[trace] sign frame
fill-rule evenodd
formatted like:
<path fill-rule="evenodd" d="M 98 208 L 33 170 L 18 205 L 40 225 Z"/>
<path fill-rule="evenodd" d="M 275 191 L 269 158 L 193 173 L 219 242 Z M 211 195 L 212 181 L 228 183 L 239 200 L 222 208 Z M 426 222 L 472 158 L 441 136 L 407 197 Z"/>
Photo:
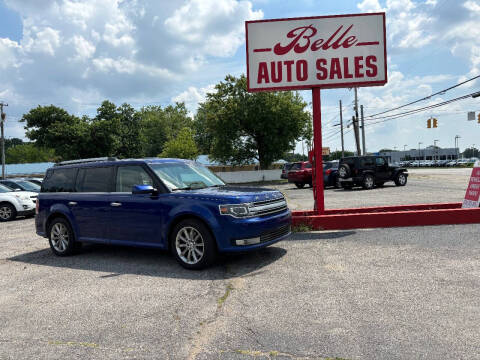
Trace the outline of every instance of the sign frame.
<path fill-rule="evenodd" d="M 374 12 L 372 13 L 346 14 L 337 15 L 315 16 L 308 17 L 286 18 L 275 19 L 255 20 L 245 22 L 246 40 L 246 51 L 247 73 L 247 91 L 250 92 L 273 91 L 307 90 L 315 88 L 323 89 L 336 88 L 346 88 L 370 86 L 383 86 L 388 82 L 387 63 L 386 23 L 386 19 L 385 12 Z M 249 47 L 248 25 L 253 23 L 276 22 L 302 20 L 312 20 L 336 18 L 353 17 L 371 16 L 373 15 L 381 15 L 383 19 L 383 43 L 384 47 L 383 51 L 384 59 L 384 80 L 357 82 L 344 82 L 336 84 L 311 84 L 287 86 L 276 86 L 257 88 L 250 88 L 250 70 Z"/>
<path fill-rule="evenodd" d="M 480 161 L 476 161 L 473 167 L 469 182 L 464 199 L 462 203 L 462 208 L 478 208 L 480 203 Z M 474 194 L 472 199 L 469 193 L 474 191 Z"/>

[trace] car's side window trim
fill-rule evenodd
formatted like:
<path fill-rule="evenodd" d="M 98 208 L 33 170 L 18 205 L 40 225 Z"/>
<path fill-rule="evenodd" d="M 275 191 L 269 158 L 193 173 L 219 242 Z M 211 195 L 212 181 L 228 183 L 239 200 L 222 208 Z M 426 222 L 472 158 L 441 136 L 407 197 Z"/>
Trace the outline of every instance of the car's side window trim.
<path fill-rule="evenodd" d="M 116 184 L 118 173 L 118 169 L 121 167 L 129 167 L 134 166 L 141 167 L 151 179 L 153 183 L 153 187 L 157 189 L 159 193 L 163 193 L 167 192 L 166 189 L 165 185 L 161 182 L 153 171 L 145 163 L 141 163 L 135 164 L 136 163 L 132 164 L 120 164 L 115 166 L 114 172 L 112 189 L 115 194 L 131 194 L 131 192 L 117 192 L 116 189 Z"/>

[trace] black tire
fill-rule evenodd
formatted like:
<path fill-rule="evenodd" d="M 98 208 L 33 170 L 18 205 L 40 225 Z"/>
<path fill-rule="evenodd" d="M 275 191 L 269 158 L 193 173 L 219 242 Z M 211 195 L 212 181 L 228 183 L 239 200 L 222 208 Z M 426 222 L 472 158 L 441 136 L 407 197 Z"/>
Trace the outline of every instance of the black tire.
<path fill-rule="evenodd" d="M 341 164 L 338 169 L 339 177 L 343 178 L 344 179 L 349 177 L 351 172 L 348 164 Z"/>
<path fill-rule="evenodd" d="M 303 183 L 295 182 L 296 187 L 300 189 L 304 187 L 306 185 Z"/>
<path fill-rule="evenodd" d="M 69 222 L 65 218 L 61 217 L 56 217 L 50 222 L 48 229 L 48 236 L 50 247 L 53 253 L 58 256 L 68 256 L 74 254 L 76 250 L 78 250 L 79 246 L 76 242 L 75 236 L 71 226 Z"/>
<path fill-rule="evenodd" d="M 7 202 L 5 202 L 0 204 L 0 222 L 9 221 L 10 221 L 16 218 L 17 214 L 15 207 L 11 204 Z"/>
<path fill-rule="evenodd" d="M 373 189 L 375 182 L 373 175 L 369 174 L 366 174 L 363 179 L 362 183 L 362 187 L 367 190 Z"/>
<path fill-rule="evenodd" d="M 196 219 L 185 219 L 178 223 L 173 229 L 170 236 L 170 248 L 174 256 L 181 266 L 187 269 L 196 270 L 200 270 L 206 268 L 214 262 L 217 256 L 217 248 L 215 240 L 210 231 L 202 222 Z M 203 247 L 203 253 L 198 260 L 198 251 Z M 192 241 L 191 248 L 189 248 L 188 241 Z M 203 245 L 199 246 L 201 241 L 203 241 Z M 183 254 L 181 249 L 185 249 Z M 200 235 L 200 238 L 195 236 Z"/>
<path fill-rule="evenodd" d="M 397 174 L 394 181 L 396 186 L 405 186 L 407 183 L 407 176 L 402 172 L 401 172 Z"/>
<path fill-rule="evenodd" d="M 313 186 L 312 182 L 309 182 L 308 184 L 311 189 Z"/>

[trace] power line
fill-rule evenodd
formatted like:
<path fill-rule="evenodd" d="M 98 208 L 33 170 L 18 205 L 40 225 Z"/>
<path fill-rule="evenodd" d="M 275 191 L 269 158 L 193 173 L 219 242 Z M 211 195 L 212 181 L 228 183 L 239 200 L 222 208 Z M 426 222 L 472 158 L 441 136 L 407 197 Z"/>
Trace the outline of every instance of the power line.
<path fill-rule="evenodd" d="M 398 107 L 394 108 L 368 116 L 365 118 L 370 118 L 387 113 L 392 111 L 397 110 L 416 103 L 427 100 L 437 95 L 443 94 L 448 91 L 464 84 L 477 79 L 480 78 L 480 75 L 474 77 L 464 81 L 460 83 L 442 90 L 428 96 L 409 103 Z"/>
<path fill-rule="evenodd" d="M 469 98 L 474 94 L 478 92 L 474 92 L 469 94 L 465 95 L 452 99 L 439 103 L 420 108 L 415 109 L 407 111 L 400 113 L 389 115 L 374 118 L 366 119 L 370 121 L 371 121 L 383 119 L 391 120 L 402 117 L 414 114 L 423 111 L 447 105 L 451 103 Z"/>

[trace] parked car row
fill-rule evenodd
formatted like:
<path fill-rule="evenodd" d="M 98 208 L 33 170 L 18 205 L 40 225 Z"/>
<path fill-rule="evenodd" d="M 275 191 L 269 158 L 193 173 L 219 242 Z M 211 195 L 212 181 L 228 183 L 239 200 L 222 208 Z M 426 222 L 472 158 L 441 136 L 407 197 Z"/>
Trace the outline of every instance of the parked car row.
<path fill-rule="evenodd" d="M 38 194 L 40 192 L 42 179 L 36 178 L 33 179 L 17 178 L 0 180 L 0 222 L 13 220 L 19 216 L 33 216 L 35 212 L 35 206 Z"/>
<path fill-rule="evenodd" d="M 297 188 L 303 188 L 307 183 L 311 188 L 312 184 L 312 177 L 313 170 L 311 162 L 304 161 L 304 162 L 289 163 L 284 165 L 281 176 L 282 179 L 288 179 L 288 183 L 294 183 Z M 340 187 L 338 172 L 338 168 L 339 160 L 329 161 L 323 163 L 323 167 L 324 187 L 328 187 L 332 186 L 336 188 Z"/>
<path fill-rule="evenodd" d="M 425 160 L 407 161 L 403 161 L 399 163 L 400 166 L 405 167 L 463 167 L 471 165 L 475 163 L 479 158 L 468 158 L 470 159 L 448 160 Z"/>

